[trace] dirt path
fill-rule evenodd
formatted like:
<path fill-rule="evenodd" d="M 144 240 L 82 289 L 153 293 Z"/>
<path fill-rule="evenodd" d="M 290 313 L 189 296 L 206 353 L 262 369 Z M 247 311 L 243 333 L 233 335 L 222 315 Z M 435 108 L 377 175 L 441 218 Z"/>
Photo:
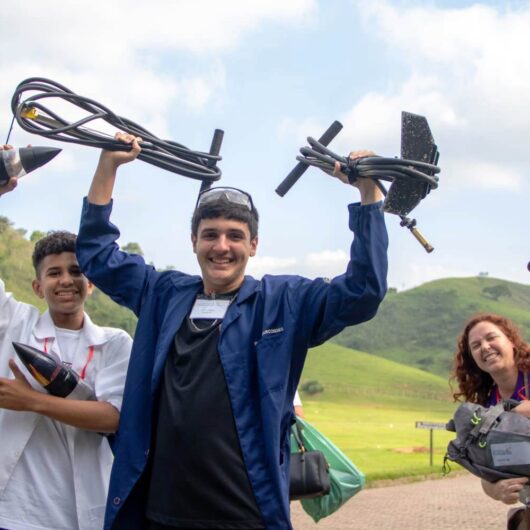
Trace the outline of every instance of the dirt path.
<path fill-rule="evenodd" d="M 444 477 L 438 480 L 432 480 L 363 490 L 337 512 L 316 524 L 302 509 L 299 502 L 292 503 L 292 522 L 295 530 L 353 530 L 358 529 L 369 530 L 462 530 L 505 529 L 508 507 L 487 497 L 482 491 L 479 479 L 469 474 Z"/>

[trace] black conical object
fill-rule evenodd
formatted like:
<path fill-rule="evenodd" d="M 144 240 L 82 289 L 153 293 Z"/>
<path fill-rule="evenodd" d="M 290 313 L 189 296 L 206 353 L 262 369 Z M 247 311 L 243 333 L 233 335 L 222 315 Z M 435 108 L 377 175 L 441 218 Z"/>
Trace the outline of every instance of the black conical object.
<path fill-rule="evenodd" d="M 49 147 L 38 146 L 36 147 L 19 148 L 19 154 L 21 163 L 26 173 L 28 173 L 42 166 L 51 160 L 62 151 L 61 149 Z"/>
<path fill-rule="evenodd" d="M 38 383 L 52 395 L 65 398 L 85 400 L 95 400 L 94 390 L 84 381 L 80 377 L 74 370 L 66 366 L 47 353 L 31 346 L 13 341 L 13 346 L 18 356 L 24 365 Z"/>
<path fill-rule="evenodd" d="M 16 149 L 5 149 L 0 152 L 0 186 L 4 185 L 13 177 L 19 178 L 36 169 L 42 166 L 54 158 L 57 154 L 61 152 L 61 149 L 48 147 L 28 147 Z"/>

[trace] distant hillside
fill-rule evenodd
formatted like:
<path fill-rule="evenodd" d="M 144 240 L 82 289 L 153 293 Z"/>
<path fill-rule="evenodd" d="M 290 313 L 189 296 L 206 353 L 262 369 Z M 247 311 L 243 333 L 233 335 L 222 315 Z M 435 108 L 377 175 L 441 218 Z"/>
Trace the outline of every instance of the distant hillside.
<path fill-rule="evenodd" d="M 34 244 L 24 237 L 25 233 L 24 229 L 15 229 L 6 217 L 0 217 L 0 278 L 4 281 L 7 291 L 12 292 L 17 299 L 34 305 L 43 311 L 47 308 L 44 301 L 36 297 L 32 290 L 31 283 L 35 276 L 31 261 L 31 257 Z M 100 291 L 96 289 L 91 297 L 87 300 L 86 309 L 92 320 L 97 324 L 124 329 L 133 335 L 136 324 L 136 317 L 129 310 L 118 305 Z"/>
<path fill-rule="evenodd" d="M 329 342 L 321 346 L 310 350 L 303 371 L 299 387 L 303 400 L 322 401 L 349 404 L 369 404 L 373 406 L 390 406 L 394 408 L 433 410 L 441 407 L 445 410 L 447 403 L 451 401 L 449 385 L 447 379 L 424 371 L 376 356 L 354 350 Z M 317 382 L 324 390 L 313 394 L 304 389 L 311 387 L 310 382 Z"/>
<path fill-rule="evenodd" d="M 519 325 L 524 336 L 530 341 L 530 286 L 487 277 L 470 277 L 439 280 L 427 283 L 419 287 L 399 293 L 389 292 L 382 304 L 377 315 L 372 321 L 346 329 L 332 341 L 351 348 L 367 352 L 419 368 L 445 377 L 449 373 L 457 336 L 467 318 L 478 311 L 499 313 L 513 319 Z"/>

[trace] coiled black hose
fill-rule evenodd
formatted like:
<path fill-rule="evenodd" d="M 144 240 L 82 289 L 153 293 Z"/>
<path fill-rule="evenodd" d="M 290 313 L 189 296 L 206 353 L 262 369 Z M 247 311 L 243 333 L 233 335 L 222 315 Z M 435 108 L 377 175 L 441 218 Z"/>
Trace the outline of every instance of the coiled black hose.
<path fill-rule="evenodd" d="M 87 124 L 98 119 L 103 120 L 119 130 L 142 138 L 142 150 L 138 158 L 153 165 L 189 178 L 202 181 L 202 186 L 206 188 L 221 178 L 221 171 L 216 165 L 221 159 L 219 152 L 224 131 L 215 130 L 209 153 L 191 150 L 181 144 L 168 140 L 162 140 L 131 120 L 117 115 L 103 105 L 89 98 L 76 94 L 57 82 L 44 78 L 34 77 L 22 81 L 17 87 L 12 97 L 11 106 L 14 118 L 23 130 L 54 140 L 83 145 L 109 150 L 130 150 L 131 146 L 118 141 L 106 134 L 86 128 Z M 45 106 L 44 102 L 57 99 L 70 103 L 87 112 L 86 116 L 73 123 L 69 122 Z"/>
<path fill-rule="evenodd" d="M 427 185 L 428 190 L 437 188 L 439 179 L 435 174 L 440 172 L 440 168 L 434 164 L 419 161 L 396 158 L 388 158 L 377 156 L 360 158 L 353 160 L 336 154 L 324 145 L 313 138 L 308 136 L 307 141 L 311 147 L 303 147 L 299 150 L 303 156 L 298 156 L 297 160 L 305 164 L 317 167 L 329 173 L 333 173 L 335 163 L 339 162 L 342 172 L 347 175 L 351 184 L 358 178 L 369 178 L 388 181 L 392 182 L 397 179 L 417 179 Z"/>

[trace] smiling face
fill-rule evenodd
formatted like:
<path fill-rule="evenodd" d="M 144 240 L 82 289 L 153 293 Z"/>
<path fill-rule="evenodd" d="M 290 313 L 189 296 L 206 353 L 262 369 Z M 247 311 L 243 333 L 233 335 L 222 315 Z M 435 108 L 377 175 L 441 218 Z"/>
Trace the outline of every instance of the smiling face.
<path fill-rule="evenodd" d="M 514 345 L 499 327 L 492 323 L 487 321 L 481 321 L 471 328 L 469 332 L 468 343 L 471 354 L 475 362 L 480 369 L 492 375 L 502 373 L 517 373 L 517 368 L 514 357 Z"/>
<path fill-rule="evenodd" d="M 38 275 L 32 284 L 33 289 L 37 296 L 46 300 L 52 319 L 56 326 L 68 329 L 79 329 L 83 326 L 84 310 L 84 303 L 88 295 L 92 293 L 94 287 L 81 272 L 74 252 L 62 252 L 58 254 L 50 254 L 43 258 L 38 267 Z"/>
<path fill-rule="evenodd" d="M 201 269 L 205 292 L 208 294 L 213 293 L 221 294 L 235 290 L 239 288 L 244 278 L 245 269 L 249 258 L 255 255 L 258 241 L 257 237 L 251 239 L 249 227 L 245 222 L 223 218 L 214 218 L 212 219 L 202 219 L 199 224 L 196 235 L 192 235 L 193 250 L 197 255 L 197 259 Z"/>

